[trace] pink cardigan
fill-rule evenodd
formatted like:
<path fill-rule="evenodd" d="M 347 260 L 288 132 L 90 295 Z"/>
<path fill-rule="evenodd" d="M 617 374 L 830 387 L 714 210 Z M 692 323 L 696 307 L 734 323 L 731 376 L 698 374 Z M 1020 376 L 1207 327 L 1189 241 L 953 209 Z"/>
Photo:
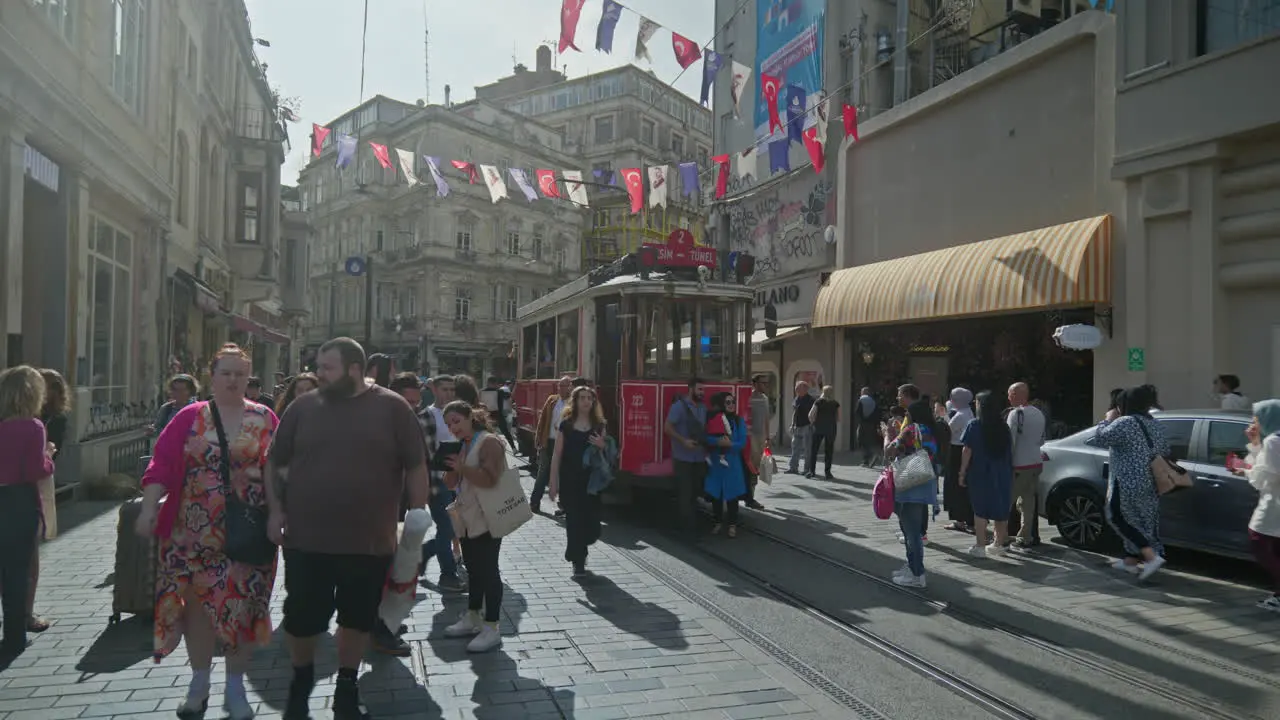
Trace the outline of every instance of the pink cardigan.
<path fill-rule="evenodd" d="M 186 445 L 195 425 L 195 420 L 209 403 L 202 401 L 189 404 L 178 411 L 161 432 L 156 442 L 152 458 L 141 480 L 142 487 L 158 484 L 165 487 L 167 501 L 161 504 L 154 533 L 158 537 L 170 537 L 181 504 L 180 500 L 188 469 L 186 453 Z M 267 407 L 267 412 L 274 420 L 274 413 Z"/>

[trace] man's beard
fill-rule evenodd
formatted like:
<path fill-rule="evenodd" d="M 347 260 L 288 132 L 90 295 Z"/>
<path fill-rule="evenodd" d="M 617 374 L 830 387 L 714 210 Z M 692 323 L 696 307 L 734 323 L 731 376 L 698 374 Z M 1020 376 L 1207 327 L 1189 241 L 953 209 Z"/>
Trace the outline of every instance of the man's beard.
<path fill-rule="evenodd" d="M 321 385 L 318 389 L 322 396 L 327 400 L 337 400 L 346 399 L 354 396 L 358 388 L 357 381 L 348 375 L 344 375 L 340 379 Z"/>
<path fill-rule="evenodd" d="M 704 392 L 694 392 L 693 395 L 693 399 L 698 402 L 702 402 L 704 399 Z"/>

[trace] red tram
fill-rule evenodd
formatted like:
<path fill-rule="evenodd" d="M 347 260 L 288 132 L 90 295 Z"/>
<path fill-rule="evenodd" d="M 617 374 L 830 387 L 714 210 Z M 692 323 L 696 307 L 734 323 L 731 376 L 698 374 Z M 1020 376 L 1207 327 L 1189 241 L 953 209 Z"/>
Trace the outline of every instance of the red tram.
<path fill-rule="evenodd" d="M 687 392 L 688 379 L 695 376 L 704 379 L 707 397 L 723 390 L 738 393 L 740 407 L 746 407 L 751 388 L 747 380 L 750 364 L 753 291 L 743 284 L 755 261 L 748 255 L 733 257 L 730 283 L 716 278 L 717 251 L 694 245 L 688 231 L 676 230 L 666 245 L 652 244 L 577 279 L 520 309 L 520 370 L 514 394 L 521 447 L 532 447 L 540 409 L 563 375 L 587 377 L 596 387 L 611 432 L 620 443 L 620 474 L 609 492 L 626 495 L 635 487 L 671 488 L 673 471 L 670 442 L 662 430 L 668 410 L 677 397 Z"/>

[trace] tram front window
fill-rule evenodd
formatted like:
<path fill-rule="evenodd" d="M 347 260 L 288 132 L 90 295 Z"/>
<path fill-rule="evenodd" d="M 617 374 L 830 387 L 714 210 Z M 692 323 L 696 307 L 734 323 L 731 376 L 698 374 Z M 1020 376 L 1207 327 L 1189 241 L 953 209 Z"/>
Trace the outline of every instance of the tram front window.
<path fill-rule="evenodd" d="M 667 298 L 654 298 L 642 316 L 645 320 L 643 338 L 646 377 L 670 379 L 686 378 L 695 374 L 711 380 L 743 378 L 743 351 L 739 337 L 745 321 L 744 303 L 708 300 L 704 298 L 675 300 Z"/>

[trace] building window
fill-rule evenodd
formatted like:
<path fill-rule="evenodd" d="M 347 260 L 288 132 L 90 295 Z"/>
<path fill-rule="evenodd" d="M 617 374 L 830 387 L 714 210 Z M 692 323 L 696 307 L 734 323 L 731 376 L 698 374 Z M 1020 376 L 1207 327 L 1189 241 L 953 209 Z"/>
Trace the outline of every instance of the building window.
<path fill-rule="evenodd" d="M 532 256 L 533 260 L 538 261 L 542 260 L 544 245 L 544 238 L 541 230 L 535 230 L 532 241 Z"/>
<path fill-rule="evenodd" d="M 71 7 L 73 0 L 33 0 L 33 4 L 38 7 L 43 7 L 43 11 L 56 30 L 68 41 L 74 41 L 74 9 Z"/>
<path fill-rule="evenodd" d="M 1197 24 L 1199 29 L 1198 50 L 1201 55 L 1219 52 L 1241 45 L 1275 32 L 1280 26 L 1280 0 L 1197 0 Z"/>
<path fill-rule="evenodd" d="M 299 255 L 299 242 L 298 238 L 291 237 L 286 239 L 284 243 L 285 247 L 284 264 L 285 262 L 284 287 L 287 289 L 294 289 L 298 286 L 297 275 L 300 271 L 300 265 L 302 261 Z"/>
<path fill-rule="evenodd" d="M 407 290 L 407 317 L 416 317 L 418 312 L 417 305 L 417 289 L 412 287 Z"/>
<path fill-rule="evenodd" d="M 262 177 L 259 173 L 247 172 L 240 172 L 239 177 L 240 192 L 239 197 L 240 204 L 239 213 L 239 229 L 238 238 L 241 242 L 252 243 L 257 243 L 261 242 L 259 223 L 259 211 L 261 191 L 260 185 Z"/>
<path fill-rule="evenodd" d="M 644 144 L 652 146 L 655 144 L 656 130 L 656 124 L 653 120 L 642 119 L 640 127 L 640 141 Z"/>
<path fill-rule="evenodd" d="M 455 289 L 454 310 L 454 316 L 455 320 L 465 321 L 470 319 L 471 305 L 471 290 L 468 288 L 460 287 Z"/>
<path fill-rule="evenodd" d="M 670 147 L 672 153 L 678 156 L 682 156 L 684 152 L 684 137 L 676 133 L 672 133 Z"/>
<path fill-rule="evenodd" d="M 120 98 L 136 112 L 141 113 L 143 104 L 142 82 L 145 46 L 144 45 L 145 31 L 144 12 L 142 0 L 112 0 L 113 12 L 112 78 L 111 86 Z"/>
<path fill-rule="evenodd" d="M 473 245 L 473 241 L 474 223 L 467 220 L 458 220 L 456 236 L 456 250 L 461 251 L 468 252 L 472 251 Z"/>
<path fill-rule="evenodd" d="M 599 117 L 594 119 L 594 140 L 595 144 L 603 144 L 613 142 L 614 138 L 614 119 L 611 114 L 610 116 Z"/>
<path fill-rule="evenodd" d="M 127 402 L 131 316 L 129 305 L 132 292 L 130 273 L 132 262 L 132 240 L 130 236 L 97 216 L 90 216 L 90 245 L 88 275 L 90 304 L 88 362 L 90 377 L 91 401 L 94 405 Z"/>
<path fill-rule="evenodd" d="M 519 303 L 520 287 L 512 285 L 506 288 L 507 292 L 503 302 L 502 313 L 502 319 L 508 322 L 514 322 L 517 318 Z"/>
<path fill-rule="evenodd" d="M 510 255 L 520 255 L 520 234 L 518 230 L 509 230 L 507 234 L 507 243 L 506 252 Z"/>
<path fill-rule="evenodd" d="M 176 163 L 176 183 L 177 187 L 176 200 L 176 222 L 183 227 L 188 227 L 188 204 L 190 200 L 190 165 L 189 146 L 185 134 L 179 132 L 177 138 Z"/>
<path fill-rule="evenodd" d="M 705 146 L 699 145 L 697 148 L 697 161 L 701 167 L 709 167 L 710 161 L 709 149 Z"/>
<path fill-rule="evenodd" d="M 198 49 L 194 42 L 189 41 L 187 47 L 186 65 L 185 69 L 187 80 L 193 83 L 196 81 L 198 65 Z"/>

